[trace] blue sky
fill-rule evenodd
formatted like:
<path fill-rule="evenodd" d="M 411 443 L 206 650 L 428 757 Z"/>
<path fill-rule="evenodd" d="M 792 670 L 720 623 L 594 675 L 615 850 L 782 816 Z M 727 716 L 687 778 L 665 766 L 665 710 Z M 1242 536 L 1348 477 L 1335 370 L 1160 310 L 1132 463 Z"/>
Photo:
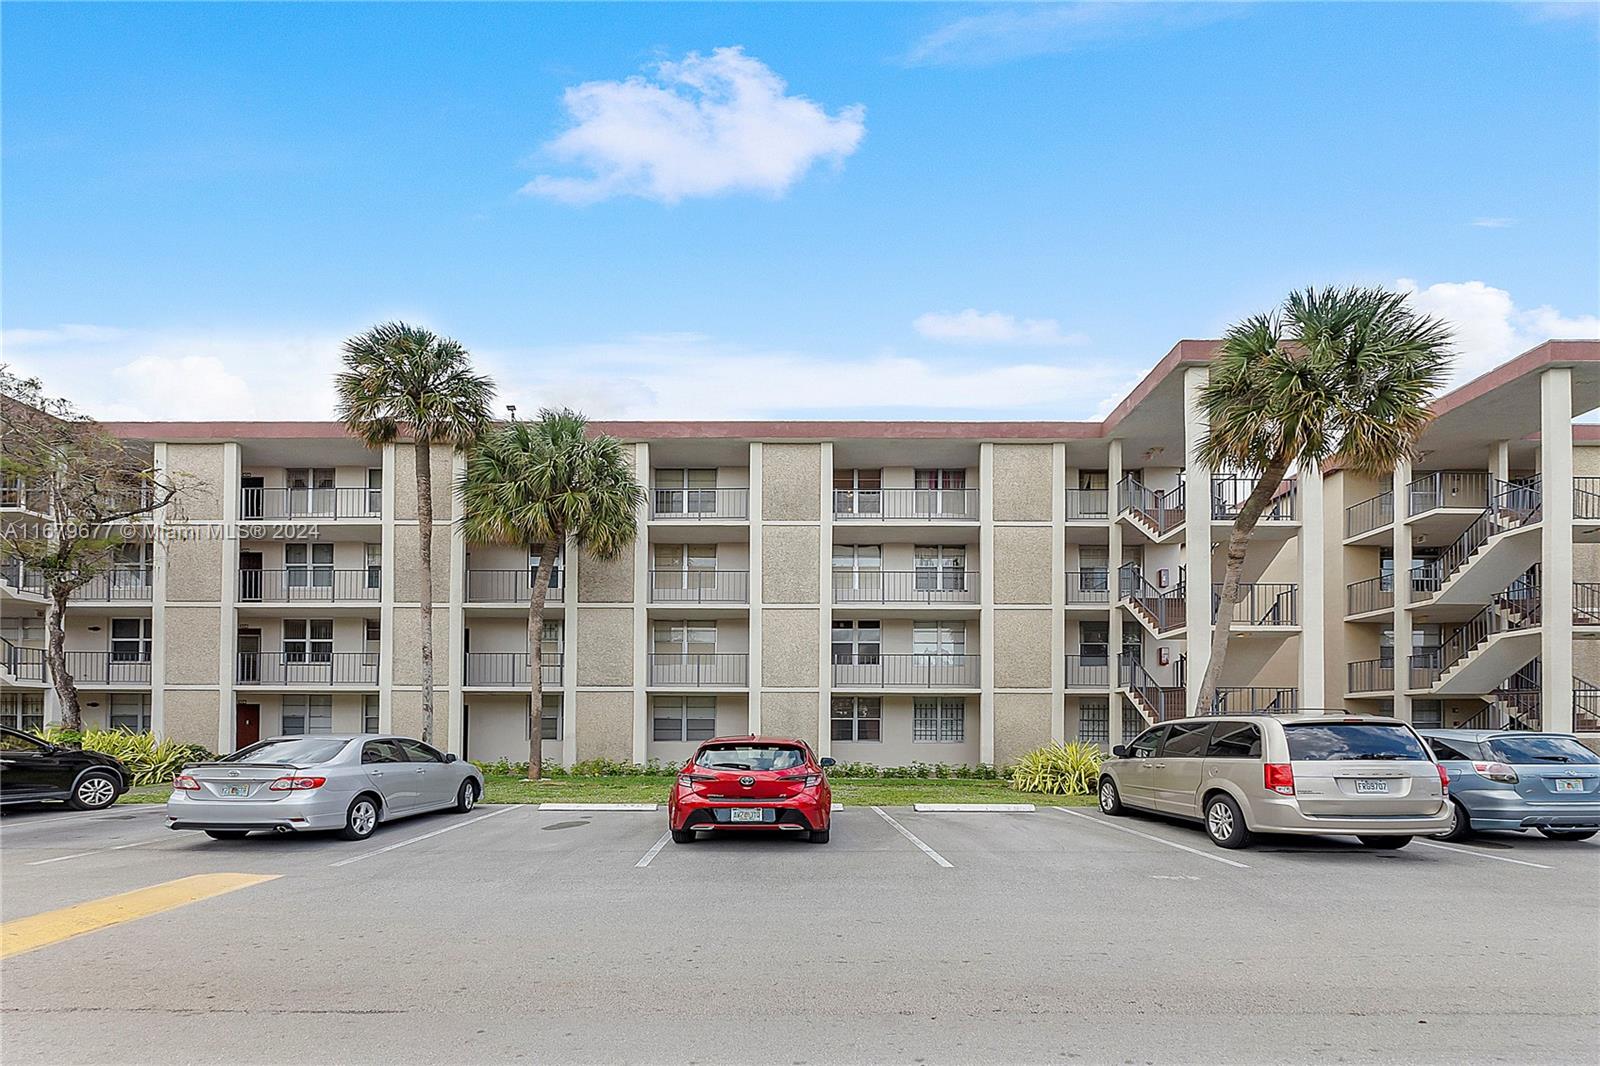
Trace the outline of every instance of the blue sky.
<path fill-rule="evenodd" d="M 1211 335 L 1298 285 L 1356 281 L 1415 285 L 1419 305 L 1458 323 L 1465 376 L 1549 336 L 1600 335 L 1600 7 L 1495 4 L 965 5 L 6 5 L 3 25 L 3 357 L 103 417 L 326 417 L 339 339 L 373 321 L 401 315 L 462 339 L 520 407 L 572 402 L 596 417 L 1097 417 L 1179 338 Z"/>

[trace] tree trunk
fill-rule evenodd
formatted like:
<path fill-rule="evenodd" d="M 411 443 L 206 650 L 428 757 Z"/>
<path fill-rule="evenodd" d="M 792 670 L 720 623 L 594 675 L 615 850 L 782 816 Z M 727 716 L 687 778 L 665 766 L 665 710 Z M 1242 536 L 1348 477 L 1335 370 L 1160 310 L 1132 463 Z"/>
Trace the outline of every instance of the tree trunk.
<path fill-rule="evenodd" d="M 542 634 L 544 615 L 558 541 L 553 540 L 538 546 L 539 562 L 532 584 L 528 613 L 528 640 L 530 648 L 530 693 L 531 733 L 527 780 L 538 781 L 542 775 Z"/>
<path fill-rule="evenodd" d="M 426 439 L 419 437 L 414 441 L 415 454 L 420 573 L 420 599 L 419 622 L 421 630 L 422 741 L 432 744 L 434 731 L 434 682 L 433 609 L 434 597 L 432 565 L 433 510 L 430 444 Z"/>
<path fill-rule="evenodd" d="M 78 690 L 66 664 L 64 622 L 71 589 L 52 582 L 49 588 L 49 601 L 46 620 L 47 642 L 46 656 L 47 666 L 61 709 L 63 726 L 69 730 L 82 731 L 82 721 Z"/>
<path fill-rule="evenodd" d="M 1197 696 L 1193 714 L 1202 715 L 1210 713 L 1222 674 L 1231 637 L 1234 609 L 1240 600 L 1240 581 L 1249 541 L 1262 514 L 1273 498 L 1288 469 L 1291 457 L 1285 454 L 1269 462 L 1236 518 L 1228 538 L 1225 571 L 1215 610 L 1216 620 L 1212 635 L 1210 658 Z"/>

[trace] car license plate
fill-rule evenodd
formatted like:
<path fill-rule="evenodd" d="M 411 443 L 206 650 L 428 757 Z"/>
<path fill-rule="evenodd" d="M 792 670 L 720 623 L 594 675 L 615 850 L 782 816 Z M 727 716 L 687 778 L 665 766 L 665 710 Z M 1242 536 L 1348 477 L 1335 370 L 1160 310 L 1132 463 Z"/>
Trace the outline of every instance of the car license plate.
<path fill-rule="evenodd" d="M 763 822 L 763 810 L 759 808 L 733 808 L 730 813 L 730 822 Z"/>
<path fill-rule="evenodd" d="M 220 794 L 224 796 L 233 797 L 241 797 L 248 796 L 250 789 L 248 785 L 242 784 L 225 784 L 220 786 Z"/>
<path fill-rule="evenodd" d="M 1583 791 L 1583 781 L 1576 779 L 1558 779 L 1554 781 L 1555 791 L 1560 792 L 1579 792 Z"/>
<path fill-rule="evenodd" d="M 1387 794 L 1390 790 L 1388 781 L 1384 780 L 1358 779 L 1355 783 L 1355 791 L 1359 794 Z"/>

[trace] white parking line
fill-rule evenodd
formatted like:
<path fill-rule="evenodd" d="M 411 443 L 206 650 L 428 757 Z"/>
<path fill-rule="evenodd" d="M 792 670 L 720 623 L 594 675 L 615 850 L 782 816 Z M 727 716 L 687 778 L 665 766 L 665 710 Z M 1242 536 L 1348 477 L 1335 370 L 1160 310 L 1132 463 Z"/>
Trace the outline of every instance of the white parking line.
<path fill-rule="evenodd" d="M 1413 839 L 1413 843 L 1419 846 L 1435 848 L 1461 854 L 1470 855 L 1486 859 L 1541 869 L 1552 869 L 1552 867 L 1537 863 L 1488 854 L 1475 850 L 1451 846 Z"/>
<path fill-rule="evenodd" d="M 389 845 L 379 849 L 330 863 L 330 867 L 341 867 L 373 857 L 474 824 L 518 808 L 515 804 L 498 809 L 463 822 L 458 822 L 440 829 Z"/>
<path fill-rule="evenodd" d="M 872 806 L 871 809 L 934 861 L 943 868 L 953 868 L 953 864 L 921 840 L 878 806 Z"/>
<path fill-rule="evenodd" d="M 1218 855 L 1209 853 L 1172 841 L 1125 826 L 1112 823 L 1101 818 L 1058 806 L 1053 809 L 1061 812 L 1107 828 L 1124 832 L 1207 859 L 1242 869 L 1249 869 L 1249 865 Z"/>
<path fill-rule="evenodd" d="M 649 866 L 651 862 L 671 839 L 671 834 L 670 830 L 662 835 L 636 864 L 636 868 L 644 868 Z"/>
<path fill-rule="evenodd" d="M 104 853 L 147 845 L 165 838 L 156 838 L 117 846 L 61 856 L 24 863 L 28 866 L 35 866 L 49 864 Z"/>

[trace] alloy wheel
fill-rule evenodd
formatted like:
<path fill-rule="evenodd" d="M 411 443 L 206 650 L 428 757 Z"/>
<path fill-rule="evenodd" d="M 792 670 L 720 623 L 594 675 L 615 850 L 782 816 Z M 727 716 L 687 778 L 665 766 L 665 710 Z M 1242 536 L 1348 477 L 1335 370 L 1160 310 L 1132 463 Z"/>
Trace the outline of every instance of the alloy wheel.
<path fill-rule="evenodd" d="M 1099 795 L 1100 805 L 1103 812 L 1110 813 L 1115 805 L 1114 785 L 1108 780 L 1101 784 Z"/>
<path fill-rule="evenodd" d="M 477 794 L 476 788 L 471 781 L 463 783 L 462 810 L 467 811 L 472 810 L 475 805 Z"/>
<path fill-rule="evenodd" d="M 376 809 L 369 800 L 360 800 L 353 808 L 350 816 L 352 828 L 359 834 L 364 836 L 372 832 L 376 823 Z"/>
<path fill-rule="evenodd" d="M 80 802 L 89 807 L 98 807 L 106 805 L 115 799 L 115 789 L 110 780 L 101 776 L 93 776 L 82 781 L 77 790 L 77 796 Z"/>
<path fill-rule="evenodd" d="M 1216 802 L 1211 805 L 1207 817 L 1207 825 L 1211 836 L 1216 840 L 1226 840 L 1234 833 L 1234 818 L 1231 810 L 1226 803 Z"/>

